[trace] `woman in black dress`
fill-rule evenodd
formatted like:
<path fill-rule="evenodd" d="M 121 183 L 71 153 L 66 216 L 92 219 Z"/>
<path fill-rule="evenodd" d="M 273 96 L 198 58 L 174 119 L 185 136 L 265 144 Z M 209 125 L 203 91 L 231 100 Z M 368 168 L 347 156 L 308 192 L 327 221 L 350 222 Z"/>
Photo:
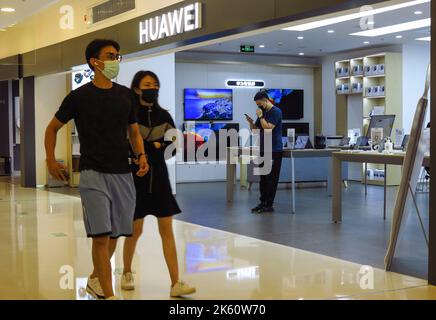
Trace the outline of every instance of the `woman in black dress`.
<path fill-rule="evenodd" d="M 174 122 L 169 112 L 159 106 L 158 95 L 160 84 L 157 75 L 150 71 L 140 71 L 135 76 L 132 82 L 131 88 L 138 98 L 138 124 L 142 135 L 150 169 L 146 176 L 140 178 L 134 175 L 134 179 L 136 190 L 136 206 L 134 220 L 134 229 L 133 236 L 125 239 L 123 256 L 124 262 L 124 270 L 121 282 L 122 290 L 134 290 L 134 281 L 131 268 L 133 256 L 138 239 L 142 233 L 144 218 L 148 215 L 154 215 L 157 219 L 165 258 L 172 282 L 170 296 L 175 297 L 195 293 L 195 288 L 180 280 L 179 275 L 177 254 L 172 225 L 172 217 L 181 212 L 172 192 L 165 160 L 165 150 L 170 143 L 164 140 L 165 133 L 169 130 L 175 128 Z M 138 167 L 134 160 L 132 165 L 132 172 L 138 172 Z"/>

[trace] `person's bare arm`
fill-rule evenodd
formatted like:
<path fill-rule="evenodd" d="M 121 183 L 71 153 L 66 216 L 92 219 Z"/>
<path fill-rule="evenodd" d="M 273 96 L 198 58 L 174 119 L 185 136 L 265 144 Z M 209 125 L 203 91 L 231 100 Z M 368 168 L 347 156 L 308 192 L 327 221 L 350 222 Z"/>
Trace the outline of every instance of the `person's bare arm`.
<path fill-rule="evenodd" d="M 255 124 L 253 119 L 249 117 L 246 114 L 246 119 L 249 125 L 250 129 L 250 130 L 259 129 Z"/>
<path fill-rule="evenodd" d="M 144 142 L 139 130 L 139 127 L 137 123 L 136 123 L 129 125 L 128 129 L 129 131 L 129 139 L 133 149 L 136 154 L 142 154 L 142 156 L 140 156 L 138 160 L 139 164 L 139 170 L 136 174 L 140 177 L 146 175 L 149 169 L 148 161 L 147 160 L 147 156 L 145 155 Z"/>
<path fill-rule="evenodd" d="M 67 167 L 57 162 L 55 156 L 55 151 L 57 136 L 57 132 L 65 125 L 60 121 L 54 117 L 49 124 L 46 129 L 45 134 L 45 140 L 46 160 L 48 168 L 49 173 L 56 179 L 65 181 L 69 180 L 65 177 L 64 172 L 67 172 Z"/>
<path fill-rule="evenodd" d="M 250 128 L 251 130 L 260 129 L 253 123 L 255 122 L 248 123 L 250 124 Z"/>
<path fill-rule="evenodd" d="M 263 118 L 260 121 L 261 125 L 263 129 L 268 129 L 273 130 L 275 127 L 276 126 L 268 122 Z"/>

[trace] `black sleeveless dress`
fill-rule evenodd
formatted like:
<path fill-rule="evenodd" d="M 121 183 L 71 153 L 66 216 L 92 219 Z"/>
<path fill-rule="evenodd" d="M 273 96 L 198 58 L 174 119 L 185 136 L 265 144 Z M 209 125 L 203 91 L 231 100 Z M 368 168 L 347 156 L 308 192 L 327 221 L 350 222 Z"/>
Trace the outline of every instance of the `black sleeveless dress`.
<path fill-rule="evenodd" d="M 132 162 L 131 166 L 136 190 L 136 205 L 134 219 L 142 219 L 148 215 L 153 215 L 159 218 L 172 216 L 182 212 L 181 211 L 173 195 L 167 167 L 165 160 L 165 150 L 172 143 L 164 140 L 164 136 L 167 130 L 175 128 L 174 122 L 170 114 L 165 110 L 159 107 L 153 107 L 149 109 L 142 106 L 138 106 L 137 114 L 138 116 L 138 124 L 142 135 L 150 169 L 146 176 L 139 178 L 136 174 L 140 167 Z M 158 142 L 163 146 L 157 150 L 153 142 Z"/>

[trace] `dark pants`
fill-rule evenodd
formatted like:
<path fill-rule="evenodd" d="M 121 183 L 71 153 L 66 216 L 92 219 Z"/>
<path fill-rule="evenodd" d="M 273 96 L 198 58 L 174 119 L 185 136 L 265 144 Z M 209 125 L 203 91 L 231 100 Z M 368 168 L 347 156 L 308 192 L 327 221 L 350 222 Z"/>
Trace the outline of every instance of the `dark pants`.
<path fill-rule="evenodd" d="M 261 195 L 260 197 L 260 201 L 267 206 L 272 206 L 274 202 L 275 197 L 279 180 L 282 160 L 283 154 L 282 152 L 273 152 L 272 155 L 272 162 L 273 160 L 271 172 L 267 175 L 262 175 L 260 179 L 260 191 Z"/>

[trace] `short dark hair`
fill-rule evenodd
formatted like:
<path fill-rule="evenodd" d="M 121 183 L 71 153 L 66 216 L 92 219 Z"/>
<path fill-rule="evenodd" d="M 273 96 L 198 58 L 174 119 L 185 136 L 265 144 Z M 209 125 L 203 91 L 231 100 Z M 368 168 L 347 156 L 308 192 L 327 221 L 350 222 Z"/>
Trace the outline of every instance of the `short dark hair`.
<path fill-rule="evenodd" d="M 160 88 L 160 81 L 158 77 L 154 72 L 150 71 L 138 71 L 135 75 L 132 81 L 131 86 L 132 92 L 135 88 L 139 89 L 142 79 L 148 76 L 152 77 L 157 83 Z"/>
<path fill-rule="evenodd" d="M 263 99 L 269 100 L 270 98 L 266 91 L 261 91 L 257 92 L 254 98 L 254 101 L 264 100 Z"/>
<path fill-rule="evenodd" d="M 132 81 L 131 86 L 132 93 L 136 95 L 134 89 L 139 89 L 142 79 L 148 76 L 153 78 L 157 83 L 159 88 L 161 87 L 159 78 L 156 73 L 153 72 L 148 70 L 147 71 L 143 70 L 141 70 L 136 73 Z M 157 101 L 155 105 L 155 107 L 160 108 L 158 109 L 165 110 L 160 105 L 158 101 Z"/>
<path fill-rule="evenodd" d="M 120 51 L 120 47 L 119 43 L 113 40 L 107 39 L 96 39 L 91 42 L 88 45 L 86 49 L 85 56 L 86 54 L 86 60 L 90 68 L 94 71 L 95 71 L 95 67 L 91 65 L 90 60 L 92 58 L 98 58 L 102 49 L 109 46 L 113 46 L 117 51 Z"/>

